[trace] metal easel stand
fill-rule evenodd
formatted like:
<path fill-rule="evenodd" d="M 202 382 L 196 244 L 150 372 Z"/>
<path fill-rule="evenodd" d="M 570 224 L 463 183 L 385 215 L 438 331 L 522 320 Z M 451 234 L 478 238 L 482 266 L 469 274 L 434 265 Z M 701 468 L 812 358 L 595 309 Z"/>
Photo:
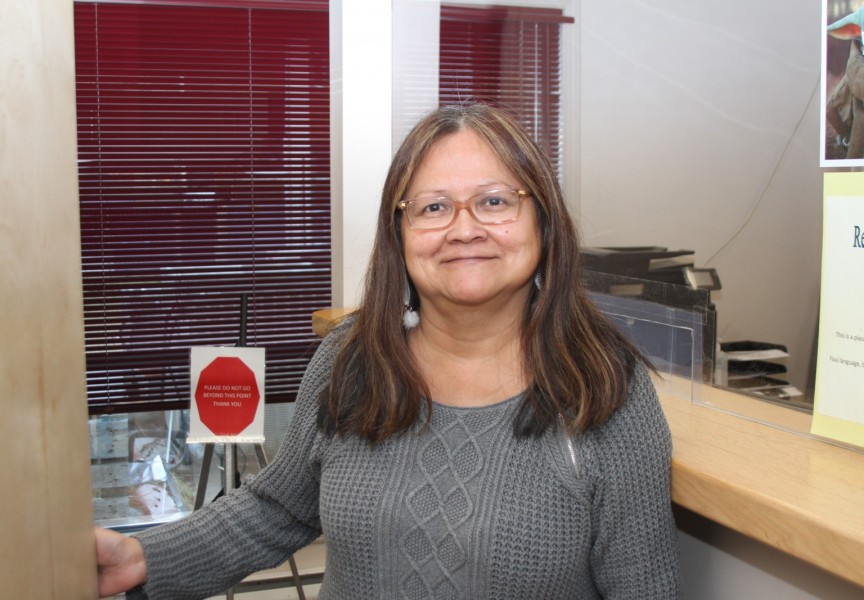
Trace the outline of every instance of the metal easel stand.
<path fill-rule="evenodd" d="M 223 487 L 217 496 L 226 495 L 239 486 L 239 474 L 237 470 L 237 445 L 226 443 L 225 448 L 223 478 Z M 201 473 L 193 510 L 199 510 L 204 503 L 211 464 L 216 444 L 209 443 L 205 445 L 201 469 Z M 297 591 L 299 600 L 306 600 L 296 563 L 292 554 L 288 559 L 294 585 Z M 253 444 L 259 468 L 264 468 L 268 462 L 262 444 Z M 226 590 L 226 600 L 234 600 L 233 587 Z"/>

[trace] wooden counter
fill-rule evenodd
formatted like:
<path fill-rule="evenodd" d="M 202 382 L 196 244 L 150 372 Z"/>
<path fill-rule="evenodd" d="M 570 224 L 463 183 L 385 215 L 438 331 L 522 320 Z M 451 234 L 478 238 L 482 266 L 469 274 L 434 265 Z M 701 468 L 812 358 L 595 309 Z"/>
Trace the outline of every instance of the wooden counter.
<path fill-rule="evenodd" d="M 312 316 L 312 327 L 315 334 L 322 337 L 326 335 L 333 326 L 340 320 L 352 312 L 352 309 L 336 308 L 331 308 L 315 311 Z"/>
<path fill-rule="evenodd" d="M 699 402 L 661 393 L 661 401 L 673 434 L 672 498 L 675 503 L 703 516 L 864 587 L 864 449 L 854 449 L 809 436 L 810 414 L 725 391 L 703 384 L 701 388 Z M 330 309 L 313 314 L 313 327 L 319 335 L 324 335 L 334 322 L 349 312 L 343 309 Z M 658 384 L 658 389 L 669 389 L 673 386 Z"/>
<path fill-rule="evenodd" d="M 864 587 L 864 452 L 816 438 L 808 434 L 811 418 L 808 414 L 711 387 L 702 385 L 700 403 L 694 403 L 682 398 L 660 396 L 673 436 L 672 495 L 674 502 L 707 518 L 831 572 Z"/>

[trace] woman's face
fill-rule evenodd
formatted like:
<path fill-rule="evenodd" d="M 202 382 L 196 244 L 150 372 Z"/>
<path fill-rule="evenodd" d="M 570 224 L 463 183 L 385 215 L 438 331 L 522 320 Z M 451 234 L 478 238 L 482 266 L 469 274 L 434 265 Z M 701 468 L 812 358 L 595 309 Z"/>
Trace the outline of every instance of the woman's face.
<path fill-rule="evenodd" d="M 484 225 L 474 220 L 467 210 L 459 211 L 453 223 L 444 229 L 424 230 L 410 228 L 405 216 L 401 214 L 406 266 L 424 307 L 431 303 L 444 309 L 447 305 L 501 307 L 503 303 L 517 302 L 521 308 L 527 300 L 539 262 L 541 249 L 539 230 L 534 202 L 529 196 L 523 200 L 518 220 L 507 223 Z M 445 196 L 452 200 L 466 200 L 483 191 L 494 189 L 521 189 L 525 186 L 503 164 L 487 143 L 471 129 L 466 129 L 442 138 L 432 146 L 414 174 L 405 199 L 411 199 L 423 196 Z"/>

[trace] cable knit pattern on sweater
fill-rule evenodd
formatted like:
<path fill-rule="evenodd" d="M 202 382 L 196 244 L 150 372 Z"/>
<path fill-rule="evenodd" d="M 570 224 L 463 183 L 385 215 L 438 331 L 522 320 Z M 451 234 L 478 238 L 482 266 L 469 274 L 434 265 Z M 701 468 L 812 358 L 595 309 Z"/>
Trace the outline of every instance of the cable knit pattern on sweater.
<path fill-rule="evenodd" d="M 161 526 L 139 534 L 148 563 L 148 581 L 143 592 L 129 595 L 133 599 L 192 599 L 216 594 L 251 572 L 276 565 L 323 532 L 327 546 L 326 570 L 320 600 L 392 599 L 436 599 L 679 598 L 676 534 L 671 512 L 669 484 L 670 436 L 646 369 L 637 368 L 626 404 L 603 426 L 568 441 L 560 427 L 536 438 L 516 439 L 511 427 L 521 396 L 480 408 L 459 408 L 433 404 L 430 427 L 394 437 L 373 447 L 355 437 L 326 437 L 315 425 L 318 392 L 326 384 L 342 332 L 338 330 L 323 341 L 303 380 L 294 417 L 276 459 L 251 483 L 177 523 Z"/>

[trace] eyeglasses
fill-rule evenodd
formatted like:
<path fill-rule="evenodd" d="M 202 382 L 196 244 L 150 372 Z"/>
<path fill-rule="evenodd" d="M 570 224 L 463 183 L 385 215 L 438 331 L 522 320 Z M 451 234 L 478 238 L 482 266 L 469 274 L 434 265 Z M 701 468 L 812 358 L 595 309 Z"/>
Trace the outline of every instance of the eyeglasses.
<path fill-rule="evenodd" d="M 405 214 L 410 228 L 421 230 L 432 230 L 446 228 L 452 224 L 461 210 L 465 208 L 476 222 L 487 225 L 501 224 L 516 221 L 519 216 L 522 202 L 529 194 L 523 189 L 501 189 L 484 191 L 464 201 L 453 200 L 444 196 L 425 196 L 401 201 L 398 206 Z"/>

